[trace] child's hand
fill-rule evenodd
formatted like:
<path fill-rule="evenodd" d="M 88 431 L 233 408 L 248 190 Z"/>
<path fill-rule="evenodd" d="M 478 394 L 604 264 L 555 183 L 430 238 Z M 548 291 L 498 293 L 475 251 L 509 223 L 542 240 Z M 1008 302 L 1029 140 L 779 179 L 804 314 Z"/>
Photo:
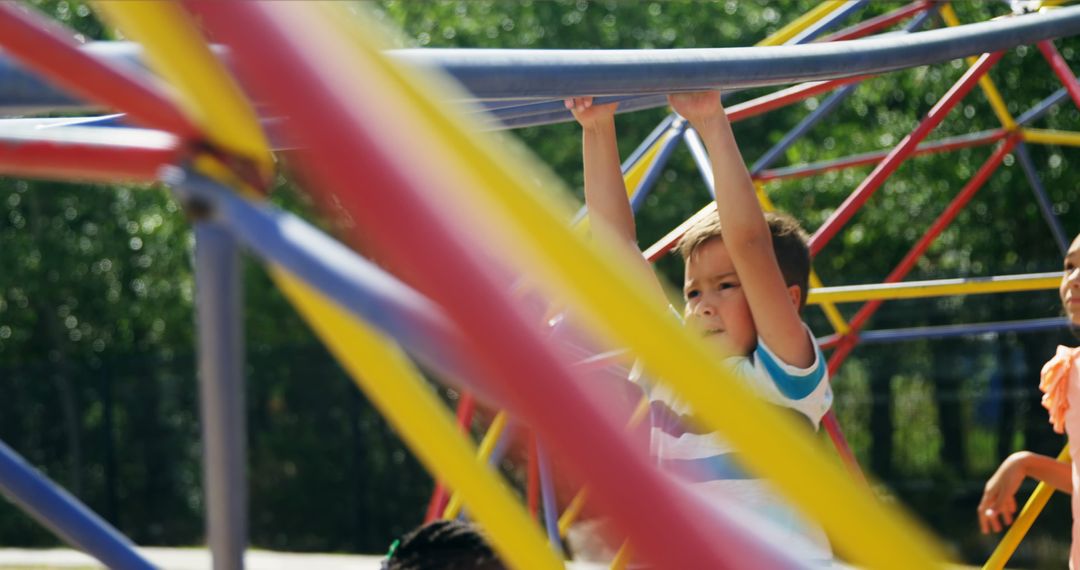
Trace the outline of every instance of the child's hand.
<path fill-rule="evenodd" d="M 977 515 L 982 533 L 999 532 L 1006 526 L 1011 525 L 1017 508 L 1015 496 L 1026 475 L 1019 454 L 1014 454 L 1005 460 L 985 485 L 984 493 L 977 508 Z"/>
<path fill-rule="evenodd" d="M 584 129 L 591 129 L 613 120 L 618 103 L 616 102 L 600 105 L 593 105 L 593 97 L 577 97 L 564 100 L 565 107 L 571 111 L 575 118 Z"/>
<path fill-rule="evenodd" d="M 720 92 L 716 90 L 709 91 L 682 93 L 676 93 L 668 95 L 668 101 L 674 111 L 695 125 L 707 120 L 721 116 L 724 112 L 720 97 Z"/>

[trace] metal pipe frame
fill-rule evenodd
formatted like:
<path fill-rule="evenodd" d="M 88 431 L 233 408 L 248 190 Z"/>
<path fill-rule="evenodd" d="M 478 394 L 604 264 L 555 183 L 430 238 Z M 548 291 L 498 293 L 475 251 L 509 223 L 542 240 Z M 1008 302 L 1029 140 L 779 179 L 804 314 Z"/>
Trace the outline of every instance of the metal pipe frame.
<path fill-rule="evenodd" d="M 1016 146 L 1015 153 L 1019 161 L 1033 193 L 1039 208 L 1040 212 L 1051 232 L 1062 256 L 1066 254 L 1069 245 L 1069 241 L 1059 219 L 1055 214 L 1048 195 L 1039 177 L 1025 144 L 1021 142 Z"/>
<path fill-rule="evenodd" d="M 876 344 L 966 336 L 976 336 L 990 333 L 1023 332 L 1038 332 L 1066 328 L 1070 325 L 1065 318 L 1057 317 L 1017 321 L 981 323 L 876 330 L 859 333 L 859 344 Z M 822 347 L 831 347 L 842 341 L 838 334 L 818 339 Z"/>
<path fill-rule="evenodd" d="M 363 319 L 399 342 L 413 355 L 444 377 L 453 380 L 471 391 L 499 401 L 494 388 L 480 383 L 483 376 L 462 357 L 465 346 L 461 333 L 440 308 L 421 294 L 300 218 L 265 204 L 254 204 L 241 198 L 218 182 L 175 167 L 163 174 L 163 180 L 172 187 L 182 202 L 197 200 L 209 206 L 215 218 L 228 226 L 230 230 L 253 254 L 264 262 L 304 278 L 307 283 L 344 309 Z"/>
<path fill-rule="evenodd" d="M 1019 141 L 1016 136 L 1011 136 L 1003 141 L 924 234 L 886 278 L 885 283 L 899 282 L 914 266 L 916 262 L 970 200 L 996 170 L 1004 159 Z M 835 373 L 857 343 L 857 333 L 882 304 L 882 300 L 871 300 L 862 306 L 849 322 L 850 330 L 845 336 L 845 342 L 841 342 L 830 357 L 828 364 L 830 373 Z"/>
<path fill-rule="evenodd" d="M 157 84 L 120 66 L 85 52 L 67 30 L 41 15 L 11 4 L 0 4 L 0 43 L 8 53 L 30 64 L 45 78 L 77 96 L 101 103 L 107 107 L 121 109 L 130 114 L 133 120 L 146 126 L 172 132 L 184 138 L 192 138 L 198 134 L 198 129 L 175 106 Z M 24 96 L 29 103 L 40 99 L 42 88 L 54 90 L 51 84 L 45 83 L 35 76 L 15 72 L 10 62 L 5 62 L 0 68 L 5 78 L 0 83 L 6 92 Z"/>
<path fill-rule="evenodd" d="M 845 86 L 832 94 L 821 104 L 794 127 L 777 143 L 763 154 L 750 168 L 750 176 L 754 177 L 771 164 L 796 141 L 807 133 L 811 128 L 828 115 L 862 83 L 859 81 Z M 910 33 L 922 26 L 933 12 L 929 11 L 924 11 L 904 28 L 903 33 Z"/>
<path fill-rule="evenodd" d="M 807 300 L 807 304 L 859 302 L 873 300 L 893 300 L 958 295 L 1001 293 L 1057 289 L 1061 276 L 1060 272 L 1046 272 L 1044 273 L 903 282 L 889 282 L 878 284 L 811 288 Z"/>
<path fill-rule="evenodd" d="M 974 87 L 980 77 L 984 75 L 1002 56 L 1002 52 L 984 54 L 977 64 L 968 69 L 958 82 L 946 93 L 912 132 L 904 138 L 836 210 L 811 237 L 808 243 L 812 256 L 816 256 L 856 212 L 915 149 L 926 136 L 943 121 L 948 112 Z"/>
<path fill-rule="evenodd" d="M 149 183 L 156 181 L 158 172 L 162 167 L 180 161 L 187 153 L 182 141 L 174 135 L 163 131 L 116 127 L 89 127 L 77 126 L 39 129 L 27 126 L 18 126 L 10 128 L 0 128 L 0 174 L 19 177 L 111 182 L 119 180 Z"/>
<path fill-rule="evenodd" d="M 1069 94 L 1075 105 L 1080 109 L 1080 84 L 1060 53 L 1051 40 L 1038 41 L 1038 46 L 1041 52 Z"/>
<path fill-rule="evenodd" d="M 195 269 L 200 405 L 203 445 L 204 491 L 208 540 L 215 570 L 243 569 L 247 541 L 247 481 L 246 414 L 243 373 L 245 355 L 242 318 L 242 291 L 237 241 L 222 224 L 198 219 L 195 224 Z"/>
<path fill-rule="evenodd" d="M 905 19 L 935 6 L 931 0 L 916 0 L 916 1 L 887 13 L 864 21 L 860 23 L 822 38 L 821 42 L 830 42 L 847 41 L 863 37 L 885 29 Z"/>
<path fill-rule="evenodd" d="M 633 213 L 638 212 L 659 178 L 668 162 L 672 153 L 677 146 L 688 126 L 687 122 L 679 118 L 672 123 L 668 130 L 671 132 L 671 136 L 664 140 L 654 160 L 648 167 L 638 187 L 631 197 L 630 202 Z"/>
<path fill-rule="evenodd" d="M 139 554 L 128 539 L 78 500 L 35 469 L 6 444 L 0 441 L 0 491 L 12 502 L 68 544 L 94 557 L 107 567 L 125 570 L 150 570 L 156 567 Z"/>
<path fill-rule="evenodd" d="M 478 49 L 416 49 L 391 52 L 401 62 L 443 69 L 477 97 L 490 98 L 530 96 L 560 98 L 588 93 L 595 95 L 622 95 L 701 90 L 722 86 L 727 89 L 764 86 L 865 74 L 876 74 L 988 52 L 995 52 L 1047 39 L 1080 33 L 1080 7 L 1065 7 L 1046 14 L 1032 14 L 1001 20 L 928 31 L 901 37 L 876 37 L 860 41 L 744 48 L 712 48 L 685 50 L 514 50 Z"/>

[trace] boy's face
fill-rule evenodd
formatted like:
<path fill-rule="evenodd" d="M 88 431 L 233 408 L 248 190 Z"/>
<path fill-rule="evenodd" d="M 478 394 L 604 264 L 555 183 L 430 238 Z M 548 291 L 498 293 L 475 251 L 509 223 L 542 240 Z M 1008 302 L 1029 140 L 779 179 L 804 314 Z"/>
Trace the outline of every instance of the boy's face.
<path fill-rule="evenodd" d="M 686 263 L 684 286 L 685 307 L 684 312 L 687 327 L 695 333 L 703 335 L 709 343 L 715 345 L 726 353 L 745 356 L 751 354 L 756 345 L 757 335 L 751 312 L 733 264 L 724 244 L 720 238 L 712 238 L 693 251 Z"/>
<path fill-rule="evenodd" d="M 1080 325 L 1080 235 L 1072 243 L 1064 259 L 1064 270 L 1059 290 L 1064 310 L 1070 322 L 1074 325 Z"/>

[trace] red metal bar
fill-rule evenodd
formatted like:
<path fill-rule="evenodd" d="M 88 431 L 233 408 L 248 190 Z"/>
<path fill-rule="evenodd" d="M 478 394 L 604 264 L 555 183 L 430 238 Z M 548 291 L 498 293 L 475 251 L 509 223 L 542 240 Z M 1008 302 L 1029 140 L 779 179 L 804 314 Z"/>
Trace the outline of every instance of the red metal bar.
<path fill-rule="evenodd" d="M 198 128 L 184 116 L 159 87 L 119 67 L 94 57 L 79 49 L 79 44 L 65 28 L 44 17 L 11 3 L 0 3 L 0 43 L 5 50 L 35 69 L 48 79 L 79 97 L 102 103 L 110 108 L 125 112 L 135 121 L 142 125 L 175 133 L 186 140 L 198 136 Z"/>
<path fill-rule="evenodd" d="M 794 169 L 775 169 L 762 171 L 754 180 L 765 181 L 809 176 L 832 170 L 862 166 L 875 163 L 886 157 L 890 150 L 849 156 L 845 158 L 808 165 L 804 168 Z M 1004 139 L 1009 133 L 1001 128 L 984 132 L 982 136 L 974 137 L 963 135 L 920 144 L 913 154 L 918 155 L 937 153 L 983 145 Z M 714 211 L 700 212 L 682 223 L 644 251 L 645 257 L 651 262 L 655 262 L 671 251 L 685 232 L 700 220 L 702 215 L 711 215 Z"/>
<path fill-rule="evenodd" d="M 932 2 L 928 0 L 919 0 L 915 2 L 849 27 L 827 36 L 818 41 L 827 42 L 846 41 L 866 36 L 889 27 L 903 20 L 927 9 L 932 6 Z"/>
<path fill-rule="evenodd" d="M 935 240 L 948 226 L 1001 164 L 1004 159 L 1020 141 L 1020 137 L 1014 134 L 1003 141 L 924 234 L 888 276 L 884 279 L 882 283 L 892 283 L 901 281 Z M 829 360 L 828 366 L 830 373 L 835 373 L 857 342 L 856 334 L 885 301 L 873 300 L 864 304 L 849 322 L 850 332 L 838 341 L 838 345 Z"/>
<path fill-rule="evenodd" d="M 158 147 L 73 141 L 33 140 L 0 136 L 0 175 L 33 178 L 41 178 L 99 182 L 114 182 L 121 180 L 136 182 L 152 182 L 156 180 L 159 169 L 165 165 L 178 163 L 185 154 L 178 140 L 174 146 Z"/>
<path fill-rule="evenodd" d="M 776 551 L 762 545 L 748 533 L 655 470 L 643 449 L 588 396 L 538 328 L 517 308 L 510 292 L 459 226 L 465 222 L 441 208 L 429 195 L 449 183 L 429 169 L 419 169 L 402 158 L 407 148 L 428 143 L 417 133 L 405 133 L 406 138 L 386 136 L 379 125 L 396 109 L 364 89 L 345 91 L 328 82 L 326 58 L 348 51 L 347 40 L 323 30 L 317 15 L 288 3 L 189 1 L 184 4 L 198 15 L 210 35 L 230 46 L 238 71 L 257 97 L 291 118 L 286 126 L 310 151 L 294 156 L 298 172 L 324 201 L 335 200 L 356 223 L 349 228 L 351 237 L 374 248 L 373 253 L 392 262 L 396 273 L 442 307 L 465 333 L 468 354 L 485 380 L 505 387 L 506 405 L 571 464 L 576 466 L 598 509 L 611 517 L 615 531 L 629 538 L 643 561 L 660 568 L 729 567 L 736 556 L 748 566 L 771 567 L 783 565 Z M 310 36 L 321 32 L 318 40 L 313 47 Z"/>
<path fill-rule="evenodd" d="M 1080 85 L 1072 71 L 1051 40 L 1038 41 L 1038 46 L 1054 72 L 1058 77 L 1066 89 L 1076 106 L 1080 109 Z"/>
<path fill-rule="evenodd" d="M 867 481 L 861 468 L 840 428 L 835 416 L 834 410 L 831 407 L 822 420 L 822 424 L 832 441 L 838 454 L 853 477 L 862 483 L 867 485 Z"/>
<path fill-rule="evenodd" d="M 805 177 L 828 171 L 863 166 L 876 163 L 888 156 L 889 150 L 880 151 L 853 155 L 843 158 L 806 165 L 795 168 L 782 168 L 763 170 L 754 180 L 764 181 Z M 1008 133 L 1002 128 L 983 132 L 981 136 L 975 137 L 964 135 L 923 143 L 918 146 L 913 154 L 915 156 L 949 151 L 988 144 L 1005 138 Z"/>
<path fill-rule="evenodd" d="M 952 108 L 973 88 L 978 81 L 1002 56 L 1003 51 L 982 55 L 978 60 L 930 111 L 924 120 L 918 125 L 914 131 L 904 138 L 814 234 L 809 241 L 811 255 L 817 255 L 854 214 L 914 150 L 917 146 L 935 127 L 939 125 Z"/>
<path fill-rule="evenodd" d="M 727 108 L 728 121 L 735 122 L 763 114 L 769 111 L 802 101 L 813 96 L 833 90 L 848 84 L 865 80 L 872 76 L 866 75 L 824 81 L 808 82 L 771 93 Z"/>

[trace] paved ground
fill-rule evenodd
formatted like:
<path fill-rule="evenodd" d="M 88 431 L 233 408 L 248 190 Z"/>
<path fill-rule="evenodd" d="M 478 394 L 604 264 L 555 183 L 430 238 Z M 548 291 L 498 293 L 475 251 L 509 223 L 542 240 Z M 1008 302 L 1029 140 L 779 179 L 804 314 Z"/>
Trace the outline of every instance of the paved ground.
<path fill-rule="evenodd" d="M 306 554 L 254 550 L 247 553 L 245 559 L 246 570 L 379 570 L 381 556 L 365 555 Z M 0 570 L 97 570 L 104 567 L 93 558 L 78 551 L 67 549 L 32 550 L 28 549 L 0 549 Z M 205 549 L 191 548 L 157 548 L 151 547 L 138 549 L 149 561 L 164 570 L 206 570 L 211 568 L 209 552 Z M 604 566 L 571 563 L 567 567 L 573 570 L 598 570 Z"/>
<path fill-rule="evenodd" d="M 303 568 L 313 570 L 378 570 L 381 557 L 375 556 L 285 553 L 259 550 L 247 552 L 245 565 L 248 570 L 279 570 Z M 68 549 L 28 550 L 24 549 L 0 549 L 0 568 L 5 570 L 20 569 L 50 570 L 57 569 L 97 570 L 104 567 L 93 558 L 80 552 Z M 141 552 L 154 564 L 165 570 L 205 570 L 211 567 L 209 553 L 205 549 L 139 548 Z"/>

